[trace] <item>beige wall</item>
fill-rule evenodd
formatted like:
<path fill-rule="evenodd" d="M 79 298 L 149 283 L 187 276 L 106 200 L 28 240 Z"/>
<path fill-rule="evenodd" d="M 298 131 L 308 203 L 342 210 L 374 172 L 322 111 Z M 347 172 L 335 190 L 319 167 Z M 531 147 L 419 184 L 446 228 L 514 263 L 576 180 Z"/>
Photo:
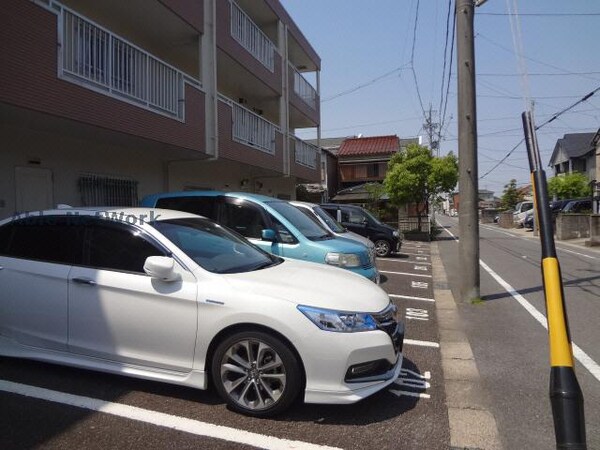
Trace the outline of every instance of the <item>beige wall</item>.
<path fill-rule="evenodd" d="M 169 168 L 169 179 L 168 190 L 173 191 L 188 189 L 211 189 L 229 191 L 245 191 L 275 197 L 283 195 L 295 199 L 295 189 L 296 179 L 291 177 L 285 177 L 271 173 L 263 169 L 231 161 L 217 160 L 215 161 L 181 162 L 170 163 Z"/>
<path fill-rule="evenodd" d="M 92 137 L 88 140 L 69 137 L 49 132 L 0 124 L 0 140 L 2 147 L 0 154 L 0 218 L 5 218 L 14 214 L 16 207 L 15 167 L 25 167 L 49 169 L 52 173 L 52 196 L 54 204 L 64 203 L 74 206 L 81 206 L 81 201 L 77 186 L 77 178 L 84 172 L 119 177 L 129 177 L 139 182 L 137 196 L 141 197 L 164 189 L 164 167 L 156 151 L 150 151 L 142 146 L 136 148 L 100 143 Z M 31 163 L 32 160 L 40 164 Z"/>

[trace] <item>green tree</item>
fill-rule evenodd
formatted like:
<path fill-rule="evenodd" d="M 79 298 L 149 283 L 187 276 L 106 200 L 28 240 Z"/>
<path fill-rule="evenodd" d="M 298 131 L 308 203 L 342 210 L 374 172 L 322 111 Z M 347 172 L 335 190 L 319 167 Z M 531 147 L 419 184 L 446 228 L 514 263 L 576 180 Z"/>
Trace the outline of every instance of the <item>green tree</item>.
<path fill-rule="evenodd" d="M 458 168 L 457 159 L 452 152 L 443 157 L 434 157 L 429 148 L 415 144 L 411 144 L 406 149 L 395 154 L 389 163 L 384 185 L 390 197 L 390 201 L 398 206 L 409 203 L 415 203 L 418 215 L 419 229 L 421 225 L 421 215 L 427 211 L 429 201 L 444 193 L 453 191 L 458 181 Z"/>
<path fill-rule="evenodd" d="M 558 199 L 565 199 L 591 196 L 591 188 L 588 179 L 584 174 L 575 172 L 576 173 L 567 174 L 551 178 L 548 182 L 548 191 L 551 197 L 555 197 Z"/>
<path fill-rule="evenodd" d="M 501 199 L 501 205 L 502 209 L 507 210 L 514 209 L 515 205 L 519 202 L 523 201 L 523 193 L 519 192 L 517 188 L 517 183 L 516 179 L 511 179 L 509 183 L 504 186 L 504 190 Z"/>
<path fill-rule="evenodd" d="M 368 196 L 368 209 L 372 212 L 380 219 L 380 213 L 379 208 L 381 199 L 385 193 L 385 187 L 380 183 L 370 183 L 365 186 Z"/>

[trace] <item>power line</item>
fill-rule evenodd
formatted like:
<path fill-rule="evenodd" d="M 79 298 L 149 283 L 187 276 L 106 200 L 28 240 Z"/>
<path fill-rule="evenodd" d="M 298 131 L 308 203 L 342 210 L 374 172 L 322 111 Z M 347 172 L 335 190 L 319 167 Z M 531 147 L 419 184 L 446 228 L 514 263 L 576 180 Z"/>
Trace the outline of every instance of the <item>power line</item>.
<path fill-rule="evenodd" d="M 553 116 L 545 121 L 541 124 L 535 127 L 536 131 L 555 120 L 565 113 L 592 97 L 596 92 L 600 91 L 600 87 L 587 94 L 578 101 L 566 108 L 553 115 Z M 507 154 L 507 155 L 483 175 L 479 178 L 481 179 L 486 177 L 490 173 L 494 170 L 506 160 L 525 140 L 525 138 L 522 138 Z"/>
<path fill-rule="evenodd" d="M 450 83 L 452 72 L 453 59 L 455 38 L 456 26 L 455 27 L 456 20 L 456 16 L 454 13 L 452 16 L 452 32 L 450 50 L 450 54 L 449 71 L 447 79 L 446 91 L 444 101 L 444 105 L 442 114 L 441 118 L 440 133 L 440 142 L 441 140 L 441 134 L 444 130 L 444 126 L 446 123 L 446 117 L 448 102 Z M 450 5 L 452 5 L 452 0 L 450 0 Z"/>
<path fill-rule="evenodd" d="M 595 75 L 600 74 L 600 71 L 592 71 L 588 72 L 580 72 L 558 73 L 528 73 L 528 76 L 567 76 L 590 75 Z M 477 76 L 490 77 L 515 77 L 520 76 L 520 74 L 506 73 L 477 73 Z"/>
<path fill-rule="evenodd" d="M 442 80 L 441 84 L 440 101 L 439 108 L 440 114 L 442 111 L 444 95 L 444 89 L 446 72 L 447 58 L 447 51 L 449 39 L 450 29 L 450 21 L 452 2 L 453 1 L 449 0 L 448 3 L 448 8 L 446 24 L 445 43 L 444 48 L 443 61 Z"/>
<path fill-rule="evenodd" d="M 408 68 L 408 63 L 401 66 L 391 70 L 369 81 L 365 82 L 343 91 L 321 100 L 321 103 L 333 100 L 338 98 L 355 92 L 359 90 L 372 85 L 383 79 Z"/>
<path fill-rule="evenodd" d="M 541 65 L 555 69 L 565 73 L 572 74 L 579 76 L 586 79 L 590 79 L 595 81 L 599 81 L 595 78 L 590 77 L 583 75 L 578 75 L 575 73 L 561 67 L 553 65 L 537 59 L 525 56 L 523 56 L 524 58 Z M 491 44 L 508 52 L 509 53 L 513 54 L 513 50 L 506 47 L 498 43 L 479 32 L 476 36 L 483 39 Z"/>
<path fill-rule="evenodd" d="M 418 24 L 419 12 L 420 0 L 417 0 L 413 33 L 412 47 L 411 51 L 410 68 L 411 72 L 412 70 L 413 78 L 415 83 L 416 91 L 423 116 L 426 117 L 425 109 L 423 103 L 414 66 L 414 59 L 415 53 Z"/>
<path fill-rule="evenodd" d="M 480 12 L 475 14 L 479 15 L 478 16 L 482 15 L 493 16 L 510 16 L 533 17 L 579 17 L 596 16 L 600 16 L 600 13 L 490 13 Z"/>

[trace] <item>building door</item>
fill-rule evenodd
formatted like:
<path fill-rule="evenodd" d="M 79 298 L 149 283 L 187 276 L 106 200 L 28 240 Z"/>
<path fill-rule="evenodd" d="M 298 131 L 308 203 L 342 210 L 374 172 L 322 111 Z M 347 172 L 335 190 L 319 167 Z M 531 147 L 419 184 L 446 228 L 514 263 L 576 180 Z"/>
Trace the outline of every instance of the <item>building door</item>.
<path fill-rule="evenodd" d="M 16 196 L 16 212 L 36 211 L 53 208 L 53 189 L 52 172 L 48 169 L 23 167 L 15 167 L 15 174 Z"/>

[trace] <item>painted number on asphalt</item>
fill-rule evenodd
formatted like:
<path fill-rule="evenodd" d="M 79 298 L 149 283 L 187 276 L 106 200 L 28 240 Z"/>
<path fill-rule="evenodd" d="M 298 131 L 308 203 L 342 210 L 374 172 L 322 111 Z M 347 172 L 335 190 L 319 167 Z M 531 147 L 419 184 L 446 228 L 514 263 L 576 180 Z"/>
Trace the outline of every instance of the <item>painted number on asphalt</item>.
<path fill-rule="evenodd" d="M 431 386 L 428 380 L 432 379 L 429 371 L 427 371 L 422 374 L 406 369 L 401 369 L 400 377 L 394 382 L 393 387 L 399 387 L 403 389 L 390 389 L 390 392 L 398 396 L 406 396 L 429 399 L 430 395 L 424 392 Z"/>
<path fill-rule="evenodd" d="M 428 283 L 426 282 L 412 281 L 411 283 L 411 287 L 414 288 L 423 289 L 427 289 L 428 287 Z"/>
<path fill-rule="evenodd" d="M 419 256 L 418 257 L 417 255 L 416 260 L 421 261 L 427 261 L 427 257 Z"/>
<path fill-rule="evenodd" d="M 425 266 L 423 266 L 415 265 L 414 268 L 415 270 L 426 271 L 429 269 Z"/>
<path fill-rule="evenodd" d="M 424 309 L 412 308 L 406 308 L 406 319 L 413 320 L 415 320 L 428 321 L 429 319 L 428 311 Z"/>

